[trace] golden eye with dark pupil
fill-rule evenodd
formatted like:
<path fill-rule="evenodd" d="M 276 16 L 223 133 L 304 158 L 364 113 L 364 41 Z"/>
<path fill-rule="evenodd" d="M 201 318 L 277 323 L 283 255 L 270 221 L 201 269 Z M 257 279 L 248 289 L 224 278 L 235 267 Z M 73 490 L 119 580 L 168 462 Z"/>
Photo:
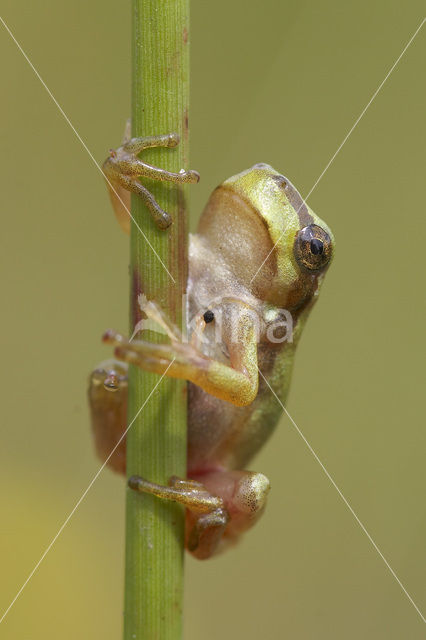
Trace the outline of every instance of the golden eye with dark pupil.
<path fill-rule="evenodd" d="M 302 229 L 297 233 L 294 244 L 294 254 L 298 264 L 303 268 L 312 271 L 319 270 L 325 267 L 331 259 L 332 251 L 332 245 L 330 237 L 324 229 L 317 225 L 313 224 Z"/>

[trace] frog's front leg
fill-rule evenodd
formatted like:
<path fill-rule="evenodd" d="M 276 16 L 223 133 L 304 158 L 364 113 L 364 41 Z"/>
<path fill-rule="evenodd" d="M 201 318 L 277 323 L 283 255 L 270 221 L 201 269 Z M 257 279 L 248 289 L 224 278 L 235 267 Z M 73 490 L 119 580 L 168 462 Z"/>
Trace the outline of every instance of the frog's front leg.
<path fill-rule="evenodd" d="M 252 316 L 243 310 L 236 321 L 236 327 L 233 333 L 235 339 L 227 343 L 230 360 L 230 365 L 225 364 L 205 355 L 193 344 L 183 342 L 179 337 L 179 330 L 168 323 L 161 322 L 163 328 L 167 327 L 167 331 L 171 340 L 170 344 L 155 344 L 145 341 L 131 341 L 113 330 L 108 330 L 103 337 L 104 342 L 115 345 L 115 357 L 148 371 L 190 381 L 202 388 L 207 393 L 238 406 L 246 406 L 255 399 L 258 389 L 257 347 L 256 333 Z M 159 310 L 153 305 L 153 315 L 158 322 L 159 318 Z M 149 315 L 151 302 L 143 308 Z"/>
<path fill-rule="evenodd" d="M 224 548 L 230 543 L 235 543 L 240 535 L 257 521 L 264 509 L 270 486 L 268 480 L 263 474 L 246 471 L 216 471 L 198 476 L 202 481 L 195 479 L 184 480 L 174 477 L 170 479 L 168 487 L 147 481 L 139 476 L 132 476 L 129 480 L 129 486 L 139 492 L 152 494 L 160 498 L 178 502 L 186 507 L 186 547 L 197 559 L 206 559 Z"/>
<path fill-rule="evenodd" d="M 144 177 L 156 180 L 169 181 L 176 183 L 194 183 L 199 181 L 200 175 L 195 171 L 186 171 L 182 169 L 179 173 L 173 173 L 146 163 L 136 157 L 145 149 L 157 147 L 176 147 L 179 143 L 179 137 L 175 132 L 164 135 L 134 138 L 126 139 L 119 148 L 110 152 L 110 156 L 106 159 L 103 165 L 103 171 L 106 177 L 109 191 L 114 210 L 121 227 L 129 234 L 130 228 L 130 192 L 134 192 L 142 198 L 158 227 L 165 230 L 172 222 L 170 215 L 161 208 L 148 189 L 139 182 L 138 177 Z"/>

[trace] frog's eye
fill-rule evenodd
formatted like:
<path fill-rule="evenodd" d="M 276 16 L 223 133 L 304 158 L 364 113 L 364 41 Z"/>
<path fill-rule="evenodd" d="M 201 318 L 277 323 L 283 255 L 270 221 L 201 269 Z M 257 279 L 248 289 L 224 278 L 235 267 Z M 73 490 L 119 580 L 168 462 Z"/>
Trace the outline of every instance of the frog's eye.
<path fill-rule="evenodd" d="M 327 232 L 318 225 L 313 224 L 303 228 L 297 233 L 294 244 L 294 255 L 299 265 L 304 268 L 313 271 L 323 269 L 330 261 L 332 253 L 332 244 L 331 239 Z"/>

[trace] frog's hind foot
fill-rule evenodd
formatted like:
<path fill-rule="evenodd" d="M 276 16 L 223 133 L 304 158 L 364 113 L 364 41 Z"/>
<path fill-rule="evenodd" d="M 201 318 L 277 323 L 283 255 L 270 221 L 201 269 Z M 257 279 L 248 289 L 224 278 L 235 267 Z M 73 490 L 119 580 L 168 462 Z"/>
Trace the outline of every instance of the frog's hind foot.
<path fill-rule="evenodd" d="M 163 499 L 166 499 L 181 503 L 187 508 L 197 513 L 207 513 L 223 507 L 223 502 L 221 498 L 210 493 L 203 484 L 197 481 L 182 479 L 175 476 L 171 477 L 167 486 L 157 484 L 149 481 L 139 476 L 131 476 L 128 481 L 129 487 L 141 493 L 148 493 Z"/>
<path fill-rule="evenodd" d="M 163 499 L 173 500 L 180 503 L 186 507 L 186 547 L 197 559 L 206 559 L 238 540 L 239 536 L 256 522 L 263 512 L 270 486 L 268 480 L 263 474 L 247 471 L 214 471 L 199 476 L 203 483 L 196 479 L 181 479 L 174 476 L 169 480 L 168 487 L 147 481 L 139 476 L 132 476 L 128 483 L 131 488 L 142 493 L 149 493 Z"/>
<path fill-rule="evenodd" d="M 188 524 L 186 528 L 187 533 L 186 544 L 188 551 L 198 559 L 208 559 L 217 551 L 219 547 L 229 521 L 229 515 L 226 509 L 222 508 L 202 515 L 196 518 L 194 524 L 191 520 L 191 514 L 188 512 L 187 519 Z"/>
<path fill-rule="evenodd" d="M 149 493 L 163 499 L 171 500 L 179 503 L 186 507 L 186 547 L 194 556 L 200 559 L 207 558 L 214 554 L 224 533 L 229 520 L 229 516 L 222 499 L 218 496 L 211 494 L 202 483 L 191 479 L 182 479 L 172 475 L 167 486 L 160 485 L 148 481 L 139 476 L 132 476 L 128 482 L 129 487 L 141 493 Z"/>
<path fill-rule="evenodd" d="M 198 172 L 192 170 L 186 171 L 182 169 L 179 173 L 173 173 L 146 163 L 138 158 L 138 154 L 148 148 L 161 147 L 171 148 L 178 146 L 180 139 L 177 133 L 154 136 L 129 138 L 129 125 L 127 123 L 125 137 L 122 145 L 115 150 L 110 150 L 110 155 L 103 164 L 103 171 L 107 180 L 111 200 L 118 220 L 123 230 L 129 233 L 130 229 L 130 192 L 135 193 L 141 197 L 158 227 L 162 229 L 169 227 L 172 222 L 170 215 L 162 209 L 148 189 L 139 182 L 138 178 L 145 178 L 176 183 L 197 183 L 200 178 Z"/>

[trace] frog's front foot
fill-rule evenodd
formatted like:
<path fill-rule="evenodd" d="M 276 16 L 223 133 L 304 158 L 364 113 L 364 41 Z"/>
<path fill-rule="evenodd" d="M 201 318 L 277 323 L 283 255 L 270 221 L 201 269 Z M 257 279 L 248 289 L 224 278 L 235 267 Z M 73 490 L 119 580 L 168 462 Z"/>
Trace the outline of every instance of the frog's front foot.
<path fill-rule="evenodd" d="M 251 403 L 256 397 L 258 388 L 257 367 L 256 360 L 252 359 L 252 371 L 241 364 L 241 371 L 208 357 L 191 344 L 173 340 L 168 344 L 156 344 L 140 340 L 131 341 L 111 328 L 105 332 L 103 336 L 104 342 L 115 346 L 114 357 L 147 371 L 192 382 L 208 393 L 238 406 L 245 406 Z"/>
<path fill-rule="evenodd" d="M 142 340 L 129 339 L 111 329 L 104 333 L 103 341 L 115 346 L 115 355 L 118 359 L 137 366 L 143 370 L 176 378 L 185 379 L 197 385 L 210 394 L 238 406 L 245 406 L 253 402 L 257 394 L 258 388 L 257 348 L 255 328 L 250 315 L 243 312 L 236 321 L 236 334 L 240 340 L 228 344 L 230 359 L 229 365 L 203 354 L 197 339 L 185 343 L 179 329 L 170 322 L 160 308 L 152 301 L 147 301 L 143 295 L 140 301 L 142 311 L 166 333 L 170 339 L 170 343 L 155 344 Z M 204 314 L 200 316 L 200 322 L 203 327 L 212 320 Z"/>
<path fill-rule="evenodd" d="M 156 180 L 178 183 L 195 183 L 199 181 L 200 177 L 198 173 L 192 170 L 186 171 L 182 169 L 179 173 L 173 173 L 146 163 L 138 158 L 138 154 L 146 149 L 156 147 L 176 147 L 179 143 L 179 135 L 174 133 L 164 135 L 145 137 L 132 138 L 124 141 L 122 145 L 116 150 L 111 150 L 110 155 L 103 164 L 103 171 L 106 177 L 112 203 L 120 225 L 128 233 L 130 228 L 129 216 L 130 202 L 130 191 L 138 194 L 143 200 L 158 227 L 162 229 L 169 227 L 172 222 L 170 215 L 161 208 L 148 189 L 141 184 L 138 178 L 143 177 Z"/>
<path fill-rule="evenodd" d="M 199 384 L 206 379 L 211 361 L 191 345 L 180 341 L 172 339 L 171 343 L 156 344 L 140 340 L 132 341 L 114 330 L 110 329 L 103 334 L 103 342 L 115 346 L 114 354 L 119 360 L 132 364 L 146 371 L 177 378 L 193 381 L 197 380 Z"/>

